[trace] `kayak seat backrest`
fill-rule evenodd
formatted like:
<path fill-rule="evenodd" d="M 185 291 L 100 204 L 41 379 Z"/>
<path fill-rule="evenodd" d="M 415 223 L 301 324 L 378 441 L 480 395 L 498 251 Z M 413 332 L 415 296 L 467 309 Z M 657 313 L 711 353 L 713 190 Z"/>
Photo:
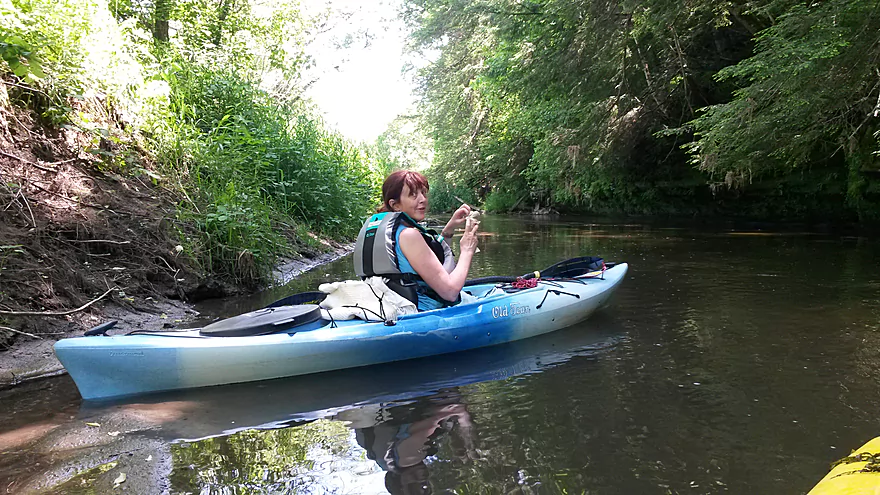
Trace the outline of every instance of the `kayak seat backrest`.
<path fill-rule="evenodd" d="M 218 321 L 210 324 L 200 330 L 200 335 L 215 337 L 237 337 L 263 335 L 283 331 L 316 321 L 322 316 L 318 305 L 309 304 L 265 308 Z"/>

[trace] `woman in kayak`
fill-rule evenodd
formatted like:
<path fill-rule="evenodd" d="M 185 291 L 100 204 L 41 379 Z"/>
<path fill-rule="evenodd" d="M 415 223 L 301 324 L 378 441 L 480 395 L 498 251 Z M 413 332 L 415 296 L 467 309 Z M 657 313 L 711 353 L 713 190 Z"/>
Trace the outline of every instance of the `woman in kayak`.
<path fill-rule="evenodd" d="M 389 287 L 415 303 L 420 312 L 456 304 L 467 277 L 473 256 L 477 247 L 478 221 L 467 221 L 472 208 L 465 204 L 457 209 L 439 234 L 427 230 L 419 224 L 425 220 L 429 204 L 428 197 L 429 187 L 427 179 L 419 172 L 402 170 L 390 174 L 383 184 L 382 191 L 383 203 L 375 214 L 368 218 L 361 230 L 355 250 L 355 270 L 360 277 L 381 276 L 390 280 Z M 456 229 L 465 225 L 465 230 L 459 242 L 459 259 L 456 263 L 448 244 Z"/>

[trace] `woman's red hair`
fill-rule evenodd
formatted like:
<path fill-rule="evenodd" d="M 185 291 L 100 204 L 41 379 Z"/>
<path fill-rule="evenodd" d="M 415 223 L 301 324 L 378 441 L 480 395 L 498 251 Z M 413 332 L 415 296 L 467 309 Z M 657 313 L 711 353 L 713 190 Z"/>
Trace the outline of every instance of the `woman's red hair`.
<path fill-rule="evenodd" d="M 390 204 L 390 200 L 400 201 L 404 185 L 408 186 L 410 191 L 416 192 L 422 190 L 426 192 L 430 189 L 426 176 L 416 171 L 400 170 L 390 174 L 383 183 L 382 190 L 382 205 L 378 208 L 377 213 L 382 212 L 389 212 L 393 211 Z"/>

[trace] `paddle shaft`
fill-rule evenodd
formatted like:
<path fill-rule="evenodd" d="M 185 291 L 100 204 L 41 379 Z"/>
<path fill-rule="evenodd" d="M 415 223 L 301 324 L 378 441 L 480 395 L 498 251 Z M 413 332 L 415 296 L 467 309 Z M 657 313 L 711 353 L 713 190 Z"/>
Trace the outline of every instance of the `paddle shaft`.
<path fill-rule="evenodd" d="M 536 278 L 536 273 L 543 278 L 564 277 L 569 272 L 581 270 L 585 272 L 590 271 L 590 268 L 601 269 L 602 258 L 586 256 L 573 258 L 556 263 L 538 272 L 531 272 L 520 277 L 525 279 Z M 322 300 L 326 295 L 320 292 L 313 291 L 295 294 L 276 301 L 265 307 L 269 308 L 287 305 L 303 304 Z M 515 281 L 519 276 L 489 276 L 467 280 L 464 285 L 465 287 L 483 284 L 496 283 L 509 283 Z M 613 266 L 606 263 L 607 267 Z"/>

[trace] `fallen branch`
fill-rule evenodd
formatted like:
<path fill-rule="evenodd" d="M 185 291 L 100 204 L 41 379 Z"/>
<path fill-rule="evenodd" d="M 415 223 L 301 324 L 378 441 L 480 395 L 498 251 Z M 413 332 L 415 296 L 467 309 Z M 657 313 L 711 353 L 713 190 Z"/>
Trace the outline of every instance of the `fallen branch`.
<path fill-rule="evenodd" d="M 118 241 L 98 239 L 92 240 L 70 240 L 69 238 L 68 242 L 81 243 L 103 243 L 119 245 L 126 245 L 131 243 L 131 241 Z"/>
<path fill-rule="evenodd" d="M 57 169 L 45 167 L 38 164 L 17 156 L 1 151 L 0 150 L 0 155 L 17 160 L 26 164 L 28 164 L 42 170 L 49 172 L 57 173 L 58 171 Z M 64 162 L 57 162 L 60 163 L 66 163 Z"/>
<path fill-rule="evenodd" d="M 33 87 L 17 84 L 13 82 L 7 81 L 2 81 L 7 85 L 34 92 L 40 93 L 47 97 L 47 98 L 51 99 L 51 96 L 45 92 L 39 89 Z"/>
<path fill-rule="evenodd" d="M 32 210 L 26 196 L 23 192 L 22 186 L 19 185 L 18 193 L 24 202 L 30 214 L 32 223 L 34 228 L 36 228 L 37 224 Z"/>
<path fill-rule="evenodd" d="M 4 211 L 8 210 L 14 203 L 20 214 L 27 220 L 27 215 L 25 215 L 24 211 L 16 200 L 21 197 L 30 214 L 31 222 L 35 229 L 37 226 L 33 212 L 31 209 L 26 197 L 23 192 L 21 184 L 16 184 L 18 187 L 14 194 L 12 191 L 8 183 L 2 185 L 12 196 L 12 201 L 2 210 Z"/>
<path fill-rule="evenodd" d="M 15 333 L 35 338 L 41 340 L 42 340 L 42 337 L 18 330 L 9 327 L 1 326 L 0 325 L 0 330 L 6 330 Z"/>
<path fill-rule="evenodd" d="M 95 299 L 78 308 L 72 310 L 60 312 L 40 312 L 0 311 L 0 315 L 25 316 L 65 316 L 82 311 L 98 301 L 104 298 L 114 290 L 118 290 L 118 287 L 114 286 Z"/>
<path fill-rule="evenodd" d="M 108 211 L 112 213 L 116 214 L 116 212 L 105 207 L 104 206 L 75 199 L 65 196 L 59 193 L 54 192 L 44 188 L 33 182 L 30 182 L 30 185 L 47 193 L 61 198 L 65 200 L 86 206 L 102 210 Z"/>
<path fill-rule="evenodd" d="M 72 158 L 56 162 L 47 163 L 46 165 L 57 166 L 57 165 L 61 165 L 73 162 L 80 159 L 78 158 L 80 157 L 74 157 Z"/>
<path fill-rule="evenodd" d="M 511 212 L 515 210 L 520 204 L 523 201 L 527 198 L 529 194 L 528 193 L 524 195 L 520 198 L 520 199 L 516 201 L 509 211 Z"/>

